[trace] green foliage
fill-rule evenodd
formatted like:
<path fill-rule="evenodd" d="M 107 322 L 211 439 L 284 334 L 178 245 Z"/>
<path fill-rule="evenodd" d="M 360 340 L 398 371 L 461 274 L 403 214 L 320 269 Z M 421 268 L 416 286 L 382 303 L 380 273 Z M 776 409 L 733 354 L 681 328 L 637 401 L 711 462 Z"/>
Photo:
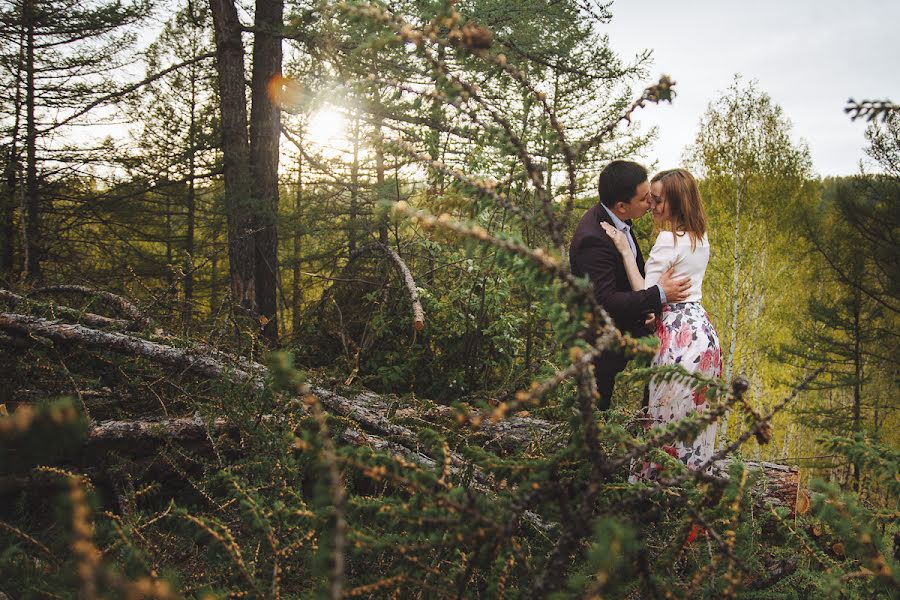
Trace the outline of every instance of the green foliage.
<path fill-rule="evenodd" d="M 749 395 L 753 403 L 759 405 L 784 391 L 776 382 L 789 379 L 780 361 L 770 359 L 768 350 L 775 341 L 787 338 L 795 319 L 796 296 L 782 292 L 805 275 L 795 258 L 796 244 L 789 216 L 795 208 L 807 204 L 815 193 L 809 182 L 811 175 L 811 156 L 805 144 L 792 139 L 790 123 L 783 111 L 754 81 L 746 82 L 737 75 L 732 84 L 717 98 L 710 103 L 698 126 L 695 142 L 686 152 L 688 163 L 701 178 L 700 187 L 709 222 L 710 243 L 713 250 L 704 280 L 704 305 L 710 314 L 722 344 L 725 380 L 742 373 L 752 380 Z M 723 437 L 736 430 L 727 419 L 718 432 Z"/>
<path fill-rule="evenodd" d="M 15 414 L 8 416 L 0 416 L 0 435 L 4 443 L 0 446 L 0 460 L 8 472 L 22 472 L 37 464 L 58 461 L 76 450 L 82 441 L 88 428 L 88 422 L 84 414 L 76 409 L 74 401 L 68 397 L 54 400 L 46 400 L 20 408 Z M 54 444 L 48 444 L 47 440 L 53 438 Z"/>
<path fill-rule="evenodd" d="M 735 86 L 710 108 L 696 146 L 716 247 L 743 249 L 716 259 L 706 296 L 730 298 L 714 316 L 732 323 L 735 368 L 759 368 L 753 386 L 690 375 L 678 366 L 650 367 L 654 339 L 632 340 L 607 327 L 586 282 L 572 280 L 561 248 L 578 206 L 591 204 L 598 160 L 612 153 L 628 154 L 646 141 L 639 135 L 608 139 L 597 133 L 623 117 L 629 82 L 642 68 L 623 68 L 594 28 L 608 18 L 605 6 L 592 15 L 579 3 L 486 2 L 403 4 L 404 22 L 379 6 L 325 3 L 292 7 L 285 33 L 296 53 L 284 122 L 296 151 L 296 174 L 284 179 L 280 218 L 283 304 L 293 326 L 286 350 L 266 355 L 267 370 L 253 361 L 263 353 L 256 326 L 221 309 L 226 287 L 219 182 L 194 170 L 217 168 L 215 100 L 202 68 L 177 72 L 138 96 L 133 107 L 147 120 L 136 153 L 124 158 L 128 179 L 102 191 L 74 180 L 101 225 L 72 226 L 82 240 L 97 238 L 92 269 L 60 259 L 61 268 L 103 280 L 131 266 L 151 282 L 134 291 L 156 323 L 139 335 L 170 347 L 165 361 L 98 343 L 64 345 L 42 335 L 1 337 L 0 362 L 19 410 L 1 419 L 0 481 L 54 478 L 50 493 L 26 483 L 0 506 L 0 590 L 11 595 L 286 597 L 708 597 L 889 597 L 897 583 L 897 565 L 890 552 L 899 459 L 873 414 L 873 437 L 831 437 L 822 446 L 854 466 L 860 484 L 853 493 L 829 483 L 813 483 L 812 513 L 793 515 L 765 504 L 766 482 L 737 456 L 717 475 L 690 471 L 664 448 L 691 439 L 731 407 L 744 415 L 732 438 L 766 440 L 773 417 L 760 402 L 791 367 L 770 362 L 760 348 L 790 335 L 782 317 L 796 314 L 796 297 L 775 298 L 786 284 L 810 274 L 786 269 L 786 244 L 803 223 L 792 211 L 774 215 L 765 199 L 774 195 L 811 209 L 811 224 L 838 253 L 844 229 L 824 237 L 848 203 L 820 195 L 809 182 L 807 150 L 791 143 L 780 108 L 754 87 Z M 645 431 L 633 410 L 649 377 L 680 381 L 707 397 L 711 411 Z M 189 3 L 176 13 L 147 57 L 158 67 L 178 59 L 201 59 L 209 24 L 200 8 Z M 634 356 L 615 410 L 596 412 L 590 361 L 597 338 Z M 194 428 L 191 436 L 166 431 L 106 445 L 83 439 L 90 419 L 181 418 Z M 331 99 L 349 116 L 346 151 L 329 159 L 306 138 L 310 112 Z M 831 326 L 823 353 L 805 356 L 804 370 L 832 360 L 835 387 L 876 385 L 846 366 L 847 331 Z M 34 411 L 24 398 L 33 390 L 77 390 L 81 401 Z M 67 313 L 29 301 L 20 310 L 67 319 L 102 308 L 94 302 Z M 660 479 L 628 483 L 631 471 L 644 460 L 660 463 Z M 207 345 L 184 342 L 166 331 L 192 322 Z M 426 329 L 411 327 L 412 295 L 424 305 Z M 190 206 L 197 210 L 196 252 L 188 251 Z M 487 50 L 470 40 L 487 25 L 496 44 Z M 820 313 L 840 323 L 844 295 Z M 876 203 L 863 217 L 884 219 L 885 207 Z M 196 367 L 222 359 L 217 377 Z M 186 275 L 196 268 L 198 291 L 190 295 Z M 402 266 L 416 279 L 414 293 L 407 289 Z M 79 441 L 92 451 L 59 453 Z M 883 297 L 883 287 L 858 292 Z M 871 349 L 877 336 L 859 337 Z M 182 361 L 170 357 L 184 344 Z"/>
<path fill-rule="evenodd" d="M 900 480 L 897 476 L 897 467 L 900 462 L 900 453 L 895 449 L 878 443 L 863 433 L 857 433 L 852 437 L 832 436 L 821 439 L 820 444 L 827 450 L 843 456 L 854 466 L 857 472 L 865 473 L 868 481 L 867 486 L 875 489 L 880 488 L 887 494 L 883 503 L 887 506 L 896 505 L 900 498 Z"/>

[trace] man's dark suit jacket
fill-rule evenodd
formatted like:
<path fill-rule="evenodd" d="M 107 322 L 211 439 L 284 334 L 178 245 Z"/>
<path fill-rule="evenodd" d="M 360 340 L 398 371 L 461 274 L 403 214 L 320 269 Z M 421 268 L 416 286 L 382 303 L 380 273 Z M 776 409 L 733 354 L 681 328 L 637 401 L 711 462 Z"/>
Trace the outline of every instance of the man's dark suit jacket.
<path fill-rule="evenodd" d="M 614 225 L 607 211 L 599 203 L 586 212 L 576 229 L 570 245 L 570 264 L 573 274 L 579 277 L 587 275 L 592 283 L 596 300 L 606 309 L 619 329 L 639 337 L 649 334 L 643 323 L 646 314 L 662 310 L 658 287 L 654 286 L 647 290 L 632 291 L 621 255 L 600 225 L 601 221 Z M 602 393 L 601 379 L 608 378 L 610 392 L 612 378 L 626 367 L 627 359 L 619 352 L 605 352 L 595 362 L 595 373 Z M 636 259 L 640 272 L 644 276 L 644 259 L 635 239 Z M 608 406 L 609 398 L 601 398 L 601 404 Z"/>

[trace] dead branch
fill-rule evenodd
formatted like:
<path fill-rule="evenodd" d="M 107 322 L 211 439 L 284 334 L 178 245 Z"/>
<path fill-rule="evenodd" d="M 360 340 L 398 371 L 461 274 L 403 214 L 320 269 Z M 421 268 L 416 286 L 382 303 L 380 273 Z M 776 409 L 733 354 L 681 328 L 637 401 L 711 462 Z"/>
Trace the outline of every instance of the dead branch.
<path fill-rule="evenodd" d="M 357 256 L 371 249 L 378 249 L 385 253 L 393 262 L 409 293 L 412 307 L 413 319 L 413 326 L 415 330 L 420 331 L 424 329 L 425 325 L 425 314 L 420 301 L 416 284 L 414 279 L 408 267 L 401 257 L 392 248 L 379 242 L 374 242 L 359 249 L 356 254 Z"/>
<path fill-rule="evenodd" d="M 420 301 L 416 284 L 408 267 L 399 255 L 392 248 L 380 243 L 378 245 L 393 261 L 399 273 L 403 279 L 406 287 L 409 292 L 413 315 L 413 325 L 415 330 L 422 330 L 425 326 L 425 314 Z"/>
<path fill-rule="evenodd" d="M 133 321 L 122 319 L 116 319 L 74 309 L 65 306 L 53 304 L 50 308 L 55 313 L 77 322 L 81 322 L 88 326 L 100 328 L 115 327 L 125 328 L 132 325 Z M 16 308 L 21 302 L 30 302 L 30 299 L 7 290 L 0 289 L 0 301 L 12 308 Z"/>
<path fill-rule="evenodd" d="M 26 296 L 31 297 L 38 295 L 57 293 L 64 293 L 77 294 L 99 298 L 116 307 L 132 320 L 135 327 L 142 327 L 147 325 L 149 321 L 137 306 L 123 297 L 107 291 L 93 289 L 85 286 L 75 285 L 54 285 L 33 290 Z"/>
<path fill-rule="evenodd" d="M 19 337 L 41 337 L 63 344 L 74 344 L 94 349 L 105 350 L 127 355 L 142 357 L 164 365 L 175 367 L 194 374 L 209 378 L 223 377 L 237 384 L 253 380 L 256 374 L 242 369 L 238 366 L 227 364 L 221 360 L 195 351 L 189 348 L 183 349 L 148 341 L 125 333 L 98 331 L 82 325 L 66 323 L 59 320 L 50 320 L 33 316 L 2 312 L 0 316 L 0 330 Z M 262 384 L 261 378 L 257 383 L 261 390 Z"/>

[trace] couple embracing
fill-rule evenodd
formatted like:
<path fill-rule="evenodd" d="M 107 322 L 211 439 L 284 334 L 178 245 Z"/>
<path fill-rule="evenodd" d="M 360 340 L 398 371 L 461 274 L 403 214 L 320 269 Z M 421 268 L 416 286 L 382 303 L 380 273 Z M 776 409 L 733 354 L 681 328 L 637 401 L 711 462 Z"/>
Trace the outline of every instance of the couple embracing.
<path fill-rule="evenodd" d="M 721 351 L 717 335 L 701 303 L 701 285 L 710 255 L 706 218 L 696 181 L 688 171 L 681 169 L 662 171 L 649 180 L 646 169 L 633 161 L 615 160 L 600 173 L 598 185 L 599 202 L 586 212 L 575 231 L 570 247 L 571 270 L 577 276 L 587 276 L 592 283 L 596 299 L 608 312 L 619 329 L 638 337 L 655 330 L 660 343 L 653 365 L 680 365 L 688 371 L 713 376 L 721 375 Z M 707 409 L 706 398 L 679 381 L 659 382 L 652 380 L 649 386 L 648 413 L 652 423 L 667 423 Z M 594 363 L 601 410 L 609 409 L 616 374 L 625 368 L 627 360 L 620 352 L 606 351 Z M 679 442 L 664 449 L 691 468 L 697 468 L 714 453 L 715 425 L 711 425 L 690 445 Z M 632 220 L 642 216 L 652 210 L 656 240 L 645 263 L 632 230 Z M 656 465 L 645 463 L 639 476 L 655 477 Z"/>

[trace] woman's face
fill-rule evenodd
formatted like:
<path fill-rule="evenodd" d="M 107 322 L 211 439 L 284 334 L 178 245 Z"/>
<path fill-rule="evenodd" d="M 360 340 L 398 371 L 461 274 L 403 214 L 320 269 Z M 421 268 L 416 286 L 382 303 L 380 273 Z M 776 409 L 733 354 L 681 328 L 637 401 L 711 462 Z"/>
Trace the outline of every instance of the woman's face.
<path fill-rule="evenodd" d="M 661 226 L 671 218 L 669 209 L 668 204 L 663 195 L 662 183 L 659 181 L 651 183 L 651 207 L 654 223 Z"/>

